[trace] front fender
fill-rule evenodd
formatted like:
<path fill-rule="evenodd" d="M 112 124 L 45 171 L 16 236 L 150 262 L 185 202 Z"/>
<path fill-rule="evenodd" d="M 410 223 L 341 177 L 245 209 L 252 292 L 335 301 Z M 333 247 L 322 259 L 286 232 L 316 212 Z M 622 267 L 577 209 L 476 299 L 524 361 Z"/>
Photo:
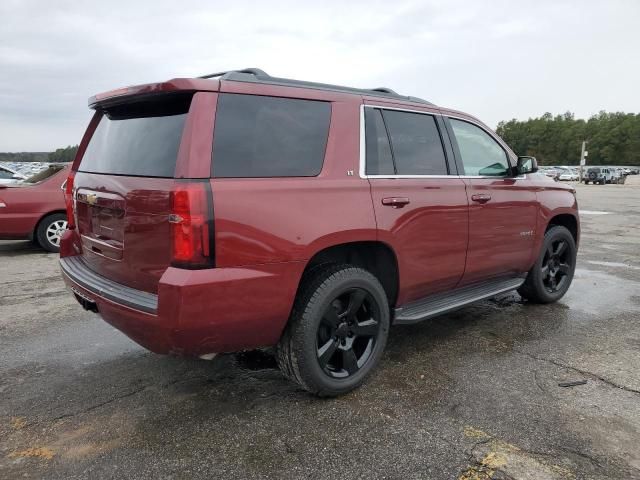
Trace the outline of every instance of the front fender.
<path fill-rule="evenodd" d="M 536 234 L 531 263 L 534 263 L 542 247 L 544 236 L 549 225 L 552 220 L 560 215 L 571 215 L 575 220 L 577 228 L 576 233 L 576 246 L 579 242 L 580 232 L 580 223 L 577 200 L 575 196 L 575 190 L 566 188 L 550 188 L 542 190 L 537 193 L 539 203 L 538 216 L 536 222 Z"/>

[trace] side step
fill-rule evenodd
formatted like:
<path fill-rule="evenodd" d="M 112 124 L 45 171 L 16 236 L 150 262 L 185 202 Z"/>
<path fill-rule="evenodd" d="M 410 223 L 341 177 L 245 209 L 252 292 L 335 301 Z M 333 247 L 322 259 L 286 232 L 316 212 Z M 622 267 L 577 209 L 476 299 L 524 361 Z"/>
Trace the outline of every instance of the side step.
<path fill-rule="evenodd" d="M 457 309 L 480 300 L 486 299 L 502 293 L 517 289 L 523 284 L 525 279 L 519 278 L 504 278 L 492 280 L 484 283 L 465 287 L 449 292 L 434 295 L 408 304 L 403 307 L 395 308 L 395 319 L 394 324 L 413 324 Z"/>

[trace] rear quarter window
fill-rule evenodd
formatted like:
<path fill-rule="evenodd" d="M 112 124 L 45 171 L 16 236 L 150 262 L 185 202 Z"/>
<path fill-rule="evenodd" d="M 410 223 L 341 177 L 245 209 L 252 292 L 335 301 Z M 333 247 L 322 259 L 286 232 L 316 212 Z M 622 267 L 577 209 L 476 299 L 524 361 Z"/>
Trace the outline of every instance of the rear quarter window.
<path fill-rule="evenodd" d="M 322 168 L 329 128 L 331 112 L 330 102 L 238 94 L 220 94 L 217 107 L 212 158 L 212 176 L 218 178 L 281 177 L 305 177 L 318 175 Z"/>
<path fill-rule="evenodd" d="M 105 110 L 84 154 L 79 167 L 80 171 L 93 173 L 170 178 L 174 176 L 178 152 L 186 118 L 191 100 L 191 95 L 175 95 L 171 97 L 122 105 Z"/>

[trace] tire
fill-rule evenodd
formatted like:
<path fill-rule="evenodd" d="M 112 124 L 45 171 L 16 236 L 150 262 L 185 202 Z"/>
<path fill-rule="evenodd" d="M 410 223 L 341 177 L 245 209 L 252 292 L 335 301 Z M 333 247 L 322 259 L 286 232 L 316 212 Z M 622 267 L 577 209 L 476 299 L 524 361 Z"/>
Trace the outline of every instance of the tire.
<path fill-rule="evenodd" d="M 575 270 L 577 251 L 574 239 L 568 229 L 562 226 L 552 226 L 545 234 L 544 241 L 538 258 L 529 272 L 524 283 L 518 290 L 521 296 L 532 302 L 545 304 L 555 302 L 564 296 L 571 284 Z"/>
<path fill-rule="evenodd" d="M 56 213 L 44 217 L 40 222 L 36 230 L 36 239 L 38 244 L 47 251 L 56 253 L 59 252 L 60 246 L 59 242 L 62 235 L 67 226 L 67 219 L 66 214 L 60 213 Z"/>
<path fill-rule="evenodd" d="M 385 290 L 376 277 L 364 269 L 349 265 L 337 265 L 333 264 L 314 269 L 303 280 L 296 299 L 289 322 L 276 348 L 276 359 L 283 374 L 306 390 L 318 396 L 327 397 L 342 395 L 360 386 L 380 361 L 387 340 L 390 322 L 390 311 Z"/>

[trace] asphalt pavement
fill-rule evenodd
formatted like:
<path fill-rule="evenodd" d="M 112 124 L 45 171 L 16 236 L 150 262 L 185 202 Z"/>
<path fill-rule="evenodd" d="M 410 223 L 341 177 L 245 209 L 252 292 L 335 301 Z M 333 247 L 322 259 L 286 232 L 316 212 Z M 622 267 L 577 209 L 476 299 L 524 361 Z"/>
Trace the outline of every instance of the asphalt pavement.
<path fill-rule="evenodd" d="M 0 242 L 0 478 L 95 479 L 99 478 L 176 479 L 204 478 L 233 479 L 343 478 L 436 479 L 640 479 L 640 181 L 623 185 L 577 186 L 581 210 L 582 234 L 577 272 L 569 293 L 557 304 L 543 306 L 524 303 L 517 294 L 509 294 L 418 325 L 393 328 L 382 365 L 361 389 L 338 399 L 318 400 L 283 379 L 269 353 L 257 352 L 220 356 L 211 361 L 165 357 L 147 352 L 93 314 L 83 311 L 65 288 L 59 274 L 56 255 L 44 253 L 28 242 Z M 583 383 L 561 388 L 562 382 Z"/>

